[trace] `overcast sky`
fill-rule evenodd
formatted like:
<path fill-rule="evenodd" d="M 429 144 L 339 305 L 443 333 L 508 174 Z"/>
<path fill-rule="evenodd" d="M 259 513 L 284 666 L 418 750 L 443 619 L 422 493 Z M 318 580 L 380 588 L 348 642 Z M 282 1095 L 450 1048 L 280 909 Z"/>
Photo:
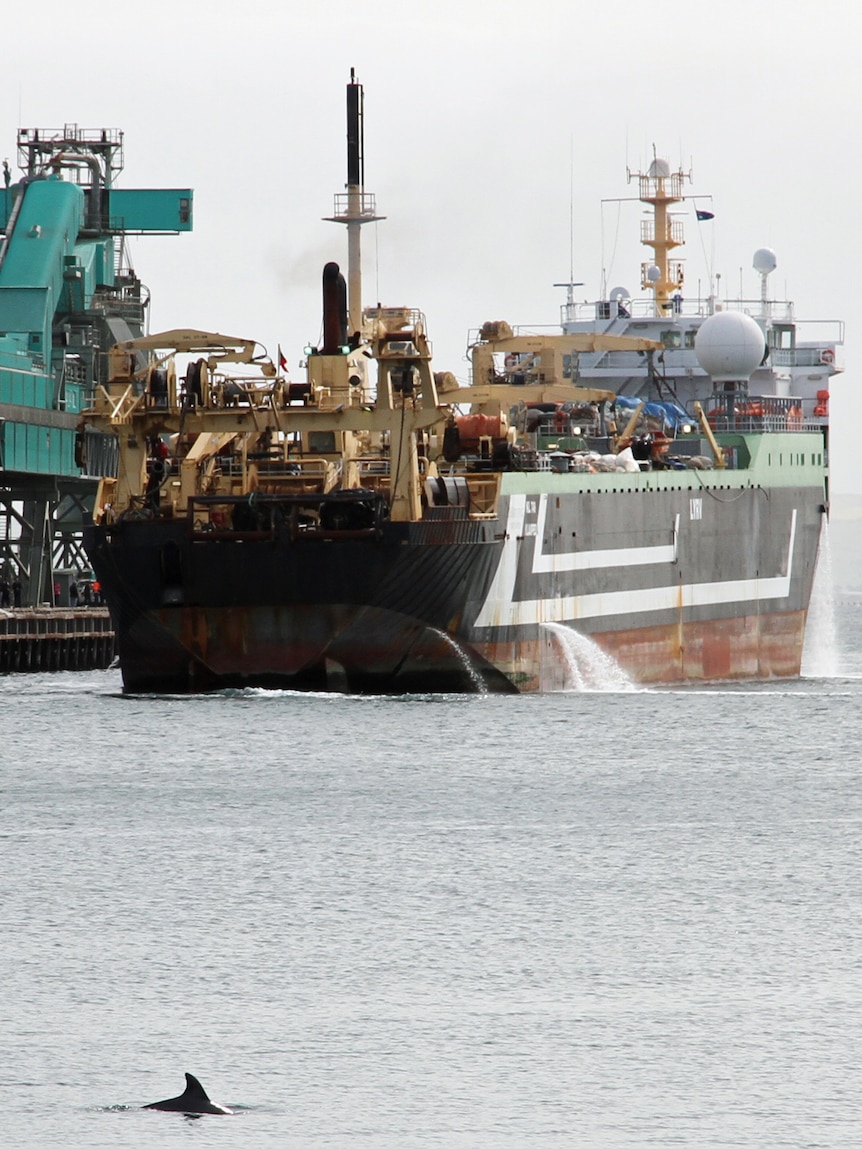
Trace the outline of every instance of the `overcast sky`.
<path fill-rule="evenodd" d="M 274 356 L 279 342 L 295 375 L 303 346 L 320 338 L 320 270 L 330 258 L 346 265 L 346 231 L 323 220 L 345 183 L 345 87 L 352 66 L 365 87 L 365 180 L 387 222 L 363 228 L 364 301 L 414 306 L 425 313 L 438 367 L 467 380 L 466 334 L 488 318 L 533 325 L 557 323 L 565 292 L 552 286 L 574 274 L 579 298 L 598 298 L 603 278 L 639 294 L 639 205 L 601 208 L 601 200 L 634 194 L 625 172 L 648 164 L 653 149 L 694 175 L 693 193 L 711 199 L 715 220 L 707 227 L 686 216 L 687 295 L 707 284 L 710 262 L 732 294 L 760 295 L 751 255 L 761 245 L 774 248 L 778 261 L 770 294 L 795 300 L 798 318 L 846 320 L 845 374 L 833 385 L 833 480 L 837 490 L 862 492 L 852 425 L 860 411 L 853 372 L 862 342 L 857 118 L 862 90 L 855 6 L 836 0 L 727 0 L 660 5 L 622 0 L 605 4 L 558 0 L 441 0 L 426 4 L 326 0 L 189 4 L 92 0 L 84 8 L 59 0 L 32 0 L 6 15 L 0 90 L 0 152 L 14 165 L 17 127 L 113 127 L 125 131 L 124 187 L 193 187 L 195 228 L 191 235 L 133 240 L 134 266 L 153 294 L 151 330 L 188 326 L 258 338 Z"/>

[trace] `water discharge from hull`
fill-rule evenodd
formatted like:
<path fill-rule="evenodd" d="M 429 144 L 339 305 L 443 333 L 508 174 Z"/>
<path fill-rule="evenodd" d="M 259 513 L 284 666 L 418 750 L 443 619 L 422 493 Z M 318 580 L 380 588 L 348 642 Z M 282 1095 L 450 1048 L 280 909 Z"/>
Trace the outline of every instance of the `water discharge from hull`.
<path fill-rule="evenodd" d="M 559 623 L 543 623 L 542 627 L 550 636 L 550 647 L 554 663 L 543 674 L 543 690 L 567 692 L 614 692 L 635 690 L 635 686 L 617 662 L 589 638 Z"/>
<path fill-rule="evenodd" d="M 488 693 L 487 685 L 481 675 L 472 663 L 464 650 L 444 631 L 437 628 L 429 628 L 434 634 L 439 636 L 455 654 L 464 671 L 465 676 L 469 681 L 476 693 L 484 694 Z"/>
<path fill-rule="evenodd" d="M 804 677 L 821 678 L 839 677 L 841 673 L 835 615 L 835 596 L 831 548 L 827 518 L 823 516 L 817 562 L 810 599 L 803 652 L 801 673 Z"/>

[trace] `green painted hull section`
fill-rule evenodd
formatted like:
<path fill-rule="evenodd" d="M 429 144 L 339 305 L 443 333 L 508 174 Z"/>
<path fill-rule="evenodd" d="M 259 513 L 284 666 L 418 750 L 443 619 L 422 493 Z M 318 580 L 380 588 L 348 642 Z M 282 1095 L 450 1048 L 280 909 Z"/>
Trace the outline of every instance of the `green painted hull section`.
<path fill-rule="evenodd" d="M 806 433 L 772 433 L 761 435 L 717 436 L 721 445 L 735 450 L 737 467 L 723 470 L 669 470 L 665 471 L 576 473 L 562 475 L 549 471 L 505 473 L 502 478 L 502 494 L 580 493 L 584 492 L 607 493 L 621 491 L 637 492 L 687 490 L 739 490 L 756 487 L 821 487 L 826 497 L 827 471 L 823 437 L 819 432 Z"/>

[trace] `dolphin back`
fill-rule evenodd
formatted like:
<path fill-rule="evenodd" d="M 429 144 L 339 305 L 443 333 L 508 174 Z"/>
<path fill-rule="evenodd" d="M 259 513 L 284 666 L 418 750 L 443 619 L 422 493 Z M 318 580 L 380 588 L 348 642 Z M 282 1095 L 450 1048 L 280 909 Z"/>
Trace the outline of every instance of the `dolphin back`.
<path fill-rule="evenodd" d="M 190 1073 L 185 1072 L 186 1088 L 180 1096 L 148 1104 L 142 1107 L 146 1109 L 202 1114 L 231 1114 L 231 1110 L 212 1102 L 198 1079 Z"/>

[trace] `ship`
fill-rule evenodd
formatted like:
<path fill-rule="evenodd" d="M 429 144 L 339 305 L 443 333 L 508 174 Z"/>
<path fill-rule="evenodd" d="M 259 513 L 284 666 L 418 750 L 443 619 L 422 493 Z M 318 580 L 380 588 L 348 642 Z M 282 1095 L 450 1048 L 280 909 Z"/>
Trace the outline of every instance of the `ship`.
<path fill-rule="evenodd" d="M 101 481 L 84 544 L 115 623 L 124 691 L 173 694 L 253 687 L 358 693 L 531 692 L 565 689 L 571 650 L 582 643 L 613 660 L 630 682 L 653 685 L 794 677 L 800 674 L 806 621 L 828 502 L 828 378 L 840 368 L 841 328 L 820 343 L 797 338 L 795 322 L 764 298 L 737 308 L 711 290 L 703 302 L 684 299 L 679 210 L 688 204 L 681 174 L 657 157 L 638 178 L 640 199 L 653 214 L 641 237 L 651 253 L 643 272 L 646 300 L 613 291 L 582 315 L 570 291 L 559 330 L 523 330 L 501 320 L 485 321 L 471 337 L 472 378 L 468 387 L 433 366 L 425 316 L 412 306 L 362 306 L 359 234 L 364 223 L 380 218 L 364 183 L 362 88 L 352 73 L 347 90 L 348 185 L 330 218 L 348 228 L 348 275 L 333 261 L 322 268 L 322 342 L 306 348 L 305 378 L 295 382 L 255 340 L 184 328 L 118 341 L 83 422 L 115 440 L 119 467 Z"/>

